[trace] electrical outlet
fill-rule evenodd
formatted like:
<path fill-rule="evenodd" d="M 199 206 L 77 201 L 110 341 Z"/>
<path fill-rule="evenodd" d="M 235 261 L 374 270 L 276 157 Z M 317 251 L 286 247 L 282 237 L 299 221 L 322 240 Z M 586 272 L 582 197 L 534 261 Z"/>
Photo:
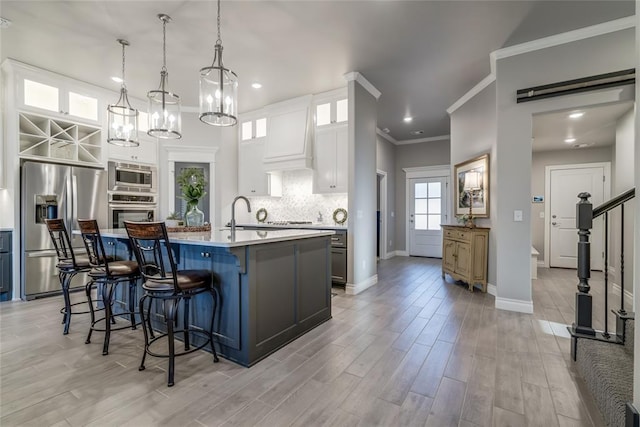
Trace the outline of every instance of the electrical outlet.
<path fill-rule="evenodd" d="M 519 210 L 514 210 L 514 222 L 522 222 L 523 220 L 523 211 Z"/>
<path fill-rule="evenodd" d="M 544 211 L 541 211 L 539 214 L 539 218 L 543 219 L 545 218 L 545 214 Z"/>

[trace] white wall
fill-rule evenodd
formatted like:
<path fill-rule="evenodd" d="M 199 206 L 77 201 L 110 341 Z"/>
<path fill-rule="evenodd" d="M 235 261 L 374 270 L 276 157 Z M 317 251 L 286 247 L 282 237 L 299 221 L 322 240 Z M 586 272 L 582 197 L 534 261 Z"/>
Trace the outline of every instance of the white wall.
<path fill-rule="evenodd" d="M 497 307 L 527 311 L 532 310 L 530 273 L 531 219 L 531 155 L 532 115 L 542 112 L 580 107 L 608 102 L 619 102 L 633 97 L 633 88 L 627 87 L 578 94 L 519 104 L 515 100 L 516 91 L 520 89 L 630 68 L 634 67 L 635 34 L 633 29 L 629 29 L 496 60 L 496 107 L 497 138 L 495 149 L 497 181 L 494 193 L 497 197 L 496 217 L 492 214 L 497 249 L 496 260 Z M 513 214 L 516 209 L 523 212 L 524 222 L 513 222 Z"/>
<path fill-rule="evenodd" d="M 496 286 L 496 233 L 495 226 L 497 222 L 497 214 L 496 210 L 498 196 L 497 191 L 497 162 L 495 152 L 496 130 L 496 88 L 495 83 L 491 83 L 474 97 L 451 114 L 451 137 L 450 156 L 452 165 L 471 159 L 488 152 L 490 162 L 489 195 L 489 218 L 477 218 L 476 225 L 491 228 L 489 237 L 488 283 Z M 451 223 L 456 223 L 452 218 Z"/>
<path fill-rule="evenodd" d="M 396 157 L 395 146 L 385 139 L 377 135 L 377 141 L 376 145 L 377 149 L 376 156 L 377 169 L 386 173 L 387 187 L 387 205 L 386 218 L 383 218 L 383 223 L 386 223 L 387 228 L 386 247 L 387 253 L 393 252 L 397 246 L 397 242 L 395 229 L 396 223 L 396 193 L 395 186 L 396 180 L 395 157 Z"/>
<path fill-rule="evenodd" d="M 348 81 L 349 114 L 349 152 L 349 173 L 348 260 L 347 292 L 358 292 L 365 286 L 377 282 L 376 273 L 376 167 L 376 136 L 377 99 L 355 81 Z"/>

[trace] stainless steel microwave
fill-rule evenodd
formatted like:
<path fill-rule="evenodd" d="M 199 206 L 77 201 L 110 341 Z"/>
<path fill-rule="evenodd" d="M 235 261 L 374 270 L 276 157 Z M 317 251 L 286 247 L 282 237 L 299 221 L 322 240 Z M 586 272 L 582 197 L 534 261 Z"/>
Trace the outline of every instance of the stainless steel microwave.
<path fill-rule="evenodd" d="M 108 179 L 109 191 L 130 192 L 157 193 L 157 168 L 152 166 L 146 165 L 108 161 Z"/>

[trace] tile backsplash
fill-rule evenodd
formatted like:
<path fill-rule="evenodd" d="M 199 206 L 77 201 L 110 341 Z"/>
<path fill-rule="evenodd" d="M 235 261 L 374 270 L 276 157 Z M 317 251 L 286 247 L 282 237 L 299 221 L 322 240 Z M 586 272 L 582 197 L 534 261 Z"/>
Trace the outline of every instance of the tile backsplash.
<path fill-rule="evenodd" d="M 313 171 L 309 170 L 283 171 L 282 180 L 282 197 L 248 197 L 251 203 L 252 213 L 246 213 L 242 207 L 236 209 L 237 223 L 257 223 L 255 213 L 261 208 L 265 208 L 268 213 L 267 221 L 307 221 L 318 222 L 319 212 L 322 216 L 322 223 L 333 225 L 333 213 L 335 209 L 340 208 L 347 209 L 348 198 L 347 193 L 331 194 L 313 194 Z"/>

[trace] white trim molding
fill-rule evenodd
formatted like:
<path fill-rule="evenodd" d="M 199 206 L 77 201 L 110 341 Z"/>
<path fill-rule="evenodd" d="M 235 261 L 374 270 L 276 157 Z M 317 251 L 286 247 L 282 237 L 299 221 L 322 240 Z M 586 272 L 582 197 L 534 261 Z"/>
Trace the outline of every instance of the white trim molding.
<path fill-rule="evenodd" d="M 396 256 L 399 256 L 408 257 L 409 255 L 408 251 L 404 250 L 396 250 L 395 253 Z"/>
<path fill-rule="evenodd" d="M 345 80 L 350 81 L 356 81 L 366 90 L 378 100 L 382 93 L 360 73 L 355 71 L 344 74 Z"/>
<path fill-rule="evenodd" d="M 403 168 L 403 170 L 406 174 L 406 179 L 419 178 L 440 177 L 445 176 L 450 177 L 451 171 L 451 165 L 435 165 L 433 166 L 411 167 Z"/>
<path fill-rule="evenodd" d="M 388 134 L 379 128 L 377 128 L 376 131 L 376 133 L 389 142 L 395 145 L 396 145 L 398 141 Z"/>
<path fill-rule="evenodd" d="M 621 290 L 621 286 L 616 283 L 612 283 L 612 291 L 616 296 L 620 296 Z M 626 288 L 624 292 L 625 300 L 633 302 L 634 300 L 633 293 Z"/>
<path fill-rule="evenodd" d="M 529 314 L 533 314 L 533 302 L 531 301 L 518 300 L 506 298 L 503 298 L 496 296 L 495 301 L 495 308 L 503 310 L 518 312 Z"/>
<path fill-rule="evenodd" d="M 345 287 L 345 293 L 349 295 L 355 295 L 360 293 L 374 285 L 378 283 L 378 278 L 377 273 L 361 282 L 356 284 L 347 283 Z"/>
<path fill-rule="evenodd" d="M 448 134 L 446 135 L 442 135 L 430 137 L 421 138 L 404 140 L 397 140 L 395 144 L 398 145 L 406 145 L 426 142 L 443 141 L 450 140 L 450 135 Z"/>
<path fill-rule="evenodd" d="M 615 20 L 554 35 L 504 48 L 491 52 L 489 56 L 491 73 L 482 80 L 460 98 L 446 110 L 448 114 L 451 114 L 496 80 L 496 64 L 497 60 L 573 42 L 610 33 L 635 27 L 635 15 Z"/>
<path fill-rule="evenodd" d="M 449 115 L 450 115 L 483 90 L 496 80 L 495 72 L 493 72 L 487 76 L 466 93 L 446 110 Z"/>

